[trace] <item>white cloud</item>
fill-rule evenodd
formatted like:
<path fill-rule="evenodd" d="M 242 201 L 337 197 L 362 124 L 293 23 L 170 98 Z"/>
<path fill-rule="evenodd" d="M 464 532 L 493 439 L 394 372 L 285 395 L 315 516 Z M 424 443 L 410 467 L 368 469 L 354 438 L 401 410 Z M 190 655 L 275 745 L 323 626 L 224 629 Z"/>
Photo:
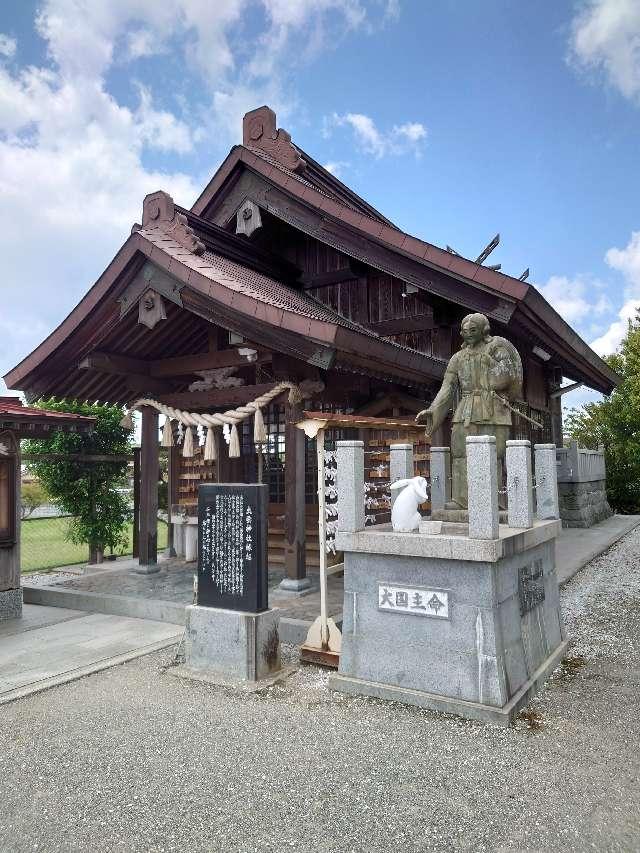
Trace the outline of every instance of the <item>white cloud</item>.
<path fill-rule="evenodd" d="M 637 298 L 626 301 L 618 313 L 618 317 L 609 327 L 605 333 L 590 343 L 591 347 L 601 356 L 613 354 L 616 351 L 627 332 L 630 320 L 633 320 L 640 309 L 640 298 Z"/>
<path fill-rule="evenodd" d="M 349 167 L 349 163 L 345 161 L 330 161 L 324 164 L 325 169 L 336 177 L 341 179 L 345 171 Z"/>
<path fill-rule="evenodd" d="M 593 315 L 601 315 L 611 309 L 611 304 L 606 295 L 602 291 L 603 285 L 594 279 L 584 276 L 569 278 L 565 276 L 551 276 L 545 285 L 538 288 L 545 298 L 568 323 L 573 324 Z"/>
<path fill-rule="evenodd" d="M 351 112 L 343 115 L 334 113 L 329 117 L 325 117 L 323 134 L 329 137 L 335 127 L 350 127 L 354 133 L 359 148 L 365 153 L 369 154 L 378 159 L 388 155 L 396 155 L 411 153 L 420 156 L 422 148 L 427 136 L 427 129 L 420 122 L 408 122 L 401 125 L 394 125 L 389 132 L 385 133 L 380 131 L 371 117 L 364 114 Z"/>
<path fill-rule="evenodd" d="M 627 245 L 624 249 L 612 248 L 608 250 L 605 257 L 606 261 L 610 267 L 622 273 L 626 278 L 628 287 L 640 295 L 640 231 L 634 231 Z"/>
<path fill-rule="evenodd" d="M 15 39 L 5 34 L 0 33 L 0 55 L 10 59 L 15 56 L 17 48 L 17 43 Z"/>
<path fill-rule="evenodd" d="M 640 97 L 640 2 L 636 0 L 589 0 L 573 20 L 570 44 L 570 60 L 579 67 L 602 72 L 610 84 L 620 91 L 623 96 L 632 99 Z"/>
<path fill-rule="evenodd" d="M 0 373 L 5 372 L 44 338 L 88 289 L 129 233 L 132 223 L 140 219 L 142 199 L 149 192 L 163 187 L 181 204 L 190 205 L 208 176 L 189 174 L 185 158 L 182 167 L 157 167 L 168 154 L 186 157 L 205 147 L 215 158 L 230 134 L 238 141 L 243 113 L 265 101 L 275 108 L 279 119 L 285 122 L 296 101 L 278 58 L 292 53 L 292 42 L 326 44 L 321 37 L 326 31 L 337 37 L 383 15 L 382 2 L 375 13 L 358 0 L 215 0 L 177 0 L 169 5 L 152 0 L 42 0 L 35 22 L 36 30 L 46 43 L 47 59 L 39 66 L 0 66 L 0 200 L 3 309 L 0 321 Z M 182 71 L 179 84 L 168 93 L 181 108 L 169 110 L 164 90 L 136 82 L 136 69 L 127 69 L 131 89 L 118 98 L 108 89 L 109 70 L 160 55 L 179 60 Z M 246 24 L 257 20 L 256 9 L 265 11 L 263 30 L 257 37 L 265 63 L 274 70 L 268 78 L 258 76 L 251 65 L 255 50 L 247 51 Z M 16 55 L 16 41 L 0 34 L 0 56 L 10 59 Z"/>
<path fill-rule="evenodd" d="M 629 321 L 635 319 L 636 313 L 640 308 L 640 232 L 633 232 L 626 247 L 622 249 L 615 247 L 608 250 L 605 256 L 606 263 L 613 269 L 621 273 L 625 279 L 625 301 L 618 313 L 617 317 L 605 332 L 594 340 L 591 345 L 594 350 L 602 355 L 612 354 L 616 351 L 627 332 Z"/>

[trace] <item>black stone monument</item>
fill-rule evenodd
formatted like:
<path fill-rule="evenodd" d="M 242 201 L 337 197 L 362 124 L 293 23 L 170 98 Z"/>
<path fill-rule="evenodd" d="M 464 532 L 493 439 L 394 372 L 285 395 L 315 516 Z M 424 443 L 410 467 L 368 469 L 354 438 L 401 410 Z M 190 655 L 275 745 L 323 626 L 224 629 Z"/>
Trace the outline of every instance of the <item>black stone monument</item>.
<path fill-rule="evenodd" d="M 198 561 L 198 582 L 197 605 L 256 613 L 268 610 L 268 559 L 267 555 L 268 489 L 267 484 L 204 484 L 199 486 L 198 511 L 199 538 Z"/>

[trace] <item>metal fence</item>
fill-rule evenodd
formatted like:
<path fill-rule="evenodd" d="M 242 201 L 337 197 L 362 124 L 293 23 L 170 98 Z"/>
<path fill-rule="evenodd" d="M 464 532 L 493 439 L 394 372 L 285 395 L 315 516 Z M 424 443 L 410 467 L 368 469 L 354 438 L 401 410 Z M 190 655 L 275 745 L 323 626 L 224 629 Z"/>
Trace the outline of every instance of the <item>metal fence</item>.
<path fill-rule="evenodd" d="M 70 541 L 69 528 L 73 518 L 65 515 L 51 515 L 44 517 L 31 517 L 21 521 L 21 572 L 26 573 L 33 571 L 57 568 L 87 562 L 89 555 L 87 544 L 77 545 Z M 119 556 L 130 556 L 133 551 L 133 524 L 129 523 L 125 532 L 126 543 L 111 555 L 108 549 L 105 553 L 105 560 L 115 559 Z M 167 525 L 164 520 L 158 519 L 158 549 L 165 548 L 167 544 Z"/>

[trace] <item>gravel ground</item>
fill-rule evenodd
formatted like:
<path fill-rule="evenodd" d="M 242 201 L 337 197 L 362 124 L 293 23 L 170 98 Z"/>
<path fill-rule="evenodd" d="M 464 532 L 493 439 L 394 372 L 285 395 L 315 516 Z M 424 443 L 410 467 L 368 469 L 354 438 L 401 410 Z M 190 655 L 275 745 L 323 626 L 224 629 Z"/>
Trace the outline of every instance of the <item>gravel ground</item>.
<path fill-rule="evenodd" d="M 313 667 L 302 668 L 282 686 L 240 697 L 220 688 L 176 680 L 164 668 L 171 656 L 163 651 L 0 708 L 0 851 L 13 851 L 287 851 L 338 853 L 390 851 L 632 851 L 640 849 L 640 758 L 638 754 L 640 681 L 640 530 L 636 530 L 583 570 L 561 593 L 567 626 L 574 642 L 565 662 L 515 727 L 501 729 L 390 703 L 328 693 L 325 672 Z"/>
<path fill-rule="evenodd" d="M 30 586 L 49 586 L 69 581 L 77 577 L 77 573 L 65 572 L 58 572 L 52 571 L 50 572 L 32 572 L 22 575 L 22 582 Z"/>

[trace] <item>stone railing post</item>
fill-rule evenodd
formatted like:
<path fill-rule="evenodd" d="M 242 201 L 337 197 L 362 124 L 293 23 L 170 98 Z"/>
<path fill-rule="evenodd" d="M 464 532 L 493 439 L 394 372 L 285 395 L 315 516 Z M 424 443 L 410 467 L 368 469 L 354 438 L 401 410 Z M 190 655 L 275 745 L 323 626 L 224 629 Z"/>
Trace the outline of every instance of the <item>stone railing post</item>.
<path fill-rule="evenodd" d="M 430 452 L 431 507 L 431 512 L 444 509 L 446 503 L 451 499 L 450 458 L 451 452 L 449 447 L 431 447 Z"/>
<path fill-rule="evenodd" d="M 507 491 L 508 501 L 508 523 L 509 527 L 528 528 L 533 527 L 533 501 L 531 443 L 527 440 L 507 440 L 506 446 Z"/>
<path fill-rule="evenodd" d="M 414 477 L 413 445 L 408 443 L 390 444 L 390 484 L 402 479 Z M 392 506 L 398 495 L 398 491 L 391 491 L 391 500 Z"/>
<path fill-rule="evenodd" d="M 365 529 L 364 480 L 364 442 L 357 440 L 343 440 L 336 442 L 337 484 L 338 500 L 337 498 L 338 528 L 339 532 L 356 532 Z"/>
<path fill-rule="evenodd" d="M 534 445 L 535 461 L 536 495 L 537 517 L 541 520 L 556 519 L 560 517 L 556 460 L 556 446 L 552 444 L 538 444 Z"/>
<path fill-rule="evenodd" d="M 497 453 L 495 436 L 480 435 L 482 436 L 467 436 L 466 444 L 468 491 L 469 538 L 480 539 L 497 539 L 499 532 L 498 487 L 497 476 Z"/>

